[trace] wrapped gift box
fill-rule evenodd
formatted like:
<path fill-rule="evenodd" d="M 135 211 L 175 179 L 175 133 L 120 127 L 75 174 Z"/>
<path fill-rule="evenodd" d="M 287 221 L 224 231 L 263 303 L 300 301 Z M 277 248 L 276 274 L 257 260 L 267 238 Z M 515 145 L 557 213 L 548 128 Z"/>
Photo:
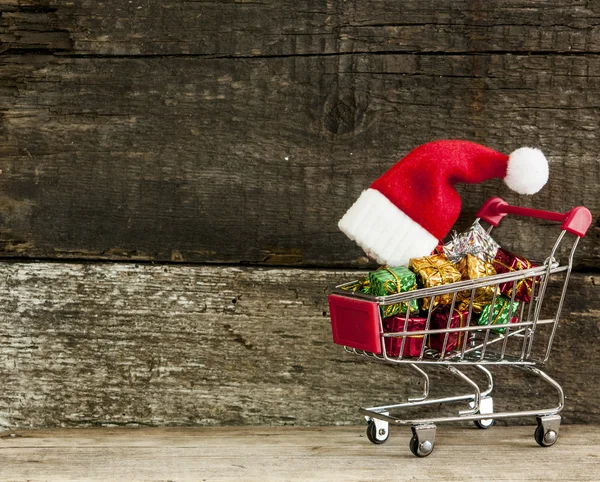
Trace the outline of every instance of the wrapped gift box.
<path fill-rule="evenodd" d="M 416 273 L 419 287 L 424 288 L 428 288 L 461 281 L 461 274 L 455 266 L 443 255 L 434 255 L 416 258 L 410 260 L 409 268 Z M 431 307 L 430 298 L 423 298 L 422 303 L 422 309 L 426 310 L 434 308 L 438 305 L 451 304 L 453 297 L 453 293 L 441 295 L 435 297 Z"/>
<path fill-rule="evenodd" d="M 416 357 L 420 356 L 421 351 L 423 344 L 424 335 L 412 335 L 404 337 L 388 337 L 384 339 L 386 351 L 389 357 L 398 357 L 400 353 L 403 338 L 405 339 L 402 357 Z M 383 320 L 384 333 L 389 333 L 404 332 L 405 316 L 394 316 Z M 408 322 L 407 331 L 425 330 L 426 318 L 417 318 L 409 318 Z"/>
<path fill-rule="evenodd" d="M 492 263 L 497 273 L 504 273 L 528 269 L 532 268 L 537 266 L 522 257 L 514 254 L 504 249 L 500 248 L 497 253 Z M 512 296 L 513 287 L 516 287 L 514 300 L 528 303 L 531 299 L 533 281 L 533 277 L 517 280 L 516 284 L 512 281 L 504 283 L 500 285 L 500 290 L 502 294 L 509 298 L 513 297 Z"/>
<path fill-rule="evenodd" d="M 449 310 L 435 310 L 431 317 L 430 326 L 431 329 L 441 329 L 461 327 L 465 327 L 468 315 L 468 311 L 458 311 L 454 310 L 451 319 L 450 326 L 448 327 Z M 468 331 L 449 332 L 445 352 L 446 353 L 453 350 L 462 350 L 464 338 L 470 336 Z M 432 348 L 438 351 L 442 351 L 446 333 L 440 333 L 429 336 L 428 345 Z"/>
<path fill-rule="evenodd" d="M 369 286 L 369 294 L 376 296 L 387 296 L 417 289 L 415 274 L 403 265 L 399 267 L 391 268 L 387 267 L 370 273 L 368 278 Z M 384 318 L 390 317 L 399 314 L 405 314 L 409 307 L 411 313 L 417 313 L 419 309 L 416 299 L 409 302 L 404 302 L 392 305 L 382 306 L 382 314 Z"/>

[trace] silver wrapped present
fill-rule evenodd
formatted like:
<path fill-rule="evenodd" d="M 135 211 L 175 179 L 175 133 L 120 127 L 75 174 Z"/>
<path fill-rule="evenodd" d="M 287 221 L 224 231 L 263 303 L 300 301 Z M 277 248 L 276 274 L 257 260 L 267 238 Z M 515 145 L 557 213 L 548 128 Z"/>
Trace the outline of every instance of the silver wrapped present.
<path fill-rule="evenodd" d="M 476 220 L 468 231 L 460 234 L 453 232 L 451 240 L 443 246 L 444 255 L 453 263 L 457 263 L 468 254 L 470 254 L 488 263 L 493 261 L 500 246 L 493 239 Z"/>

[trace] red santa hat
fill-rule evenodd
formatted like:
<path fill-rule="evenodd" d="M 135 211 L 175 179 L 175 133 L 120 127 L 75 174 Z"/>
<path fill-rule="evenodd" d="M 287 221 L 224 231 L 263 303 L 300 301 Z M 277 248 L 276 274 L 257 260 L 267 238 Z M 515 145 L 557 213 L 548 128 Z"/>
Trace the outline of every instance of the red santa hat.
<path fill-rule="evenodd" d="M 509 188 L 521 194 L 534 194 L 544 186 L 548 179 L 548 163 L 542 152 L 538 149 L 523 147 L 508 155 L 469 141 L 453 140 L 443 140 L 428 143 L 414 149 L 364 191 L 339 222 L 339 228 L 381 264 L 393 266 L 407 265 L 410 259 L 428 255 L 450 230 L 460 214 L 461 200 L 454 187 L 454 183 L 478 183 L 493 178 L 502 178 Z"/>

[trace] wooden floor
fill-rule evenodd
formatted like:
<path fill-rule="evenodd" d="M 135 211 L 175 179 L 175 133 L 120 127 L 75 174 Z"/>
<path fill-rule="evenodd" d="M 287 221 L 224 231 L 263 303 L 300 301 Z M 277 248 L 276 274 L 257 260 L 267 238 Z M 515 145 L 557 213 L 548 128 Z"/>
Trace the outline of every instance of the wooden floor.
<path fill-rule="evenodd" d="M 561 426 L 559 441 L 552 448 L 540 448 L 533 439 L 534 427 L 495 427 L 486 431 L 468 427 L 438 426 L 435 451 L 429 457 L 420 459 L 413 456 L 408 449 L 409 428 L 397 428 L 384 445 L 374 446 L 366 439 L 364 427 L 295 428 L 289 427 L 129 428 L 67 429 L 21 431 L 3 434 L 0 438 L 0 480 L 7 480 L 178 480 L 316 480 L 341 481 L 438 480 L 453 481 L 476 480 L 560 480 L 597 481 L 600 477 L 600 426 Z"/>

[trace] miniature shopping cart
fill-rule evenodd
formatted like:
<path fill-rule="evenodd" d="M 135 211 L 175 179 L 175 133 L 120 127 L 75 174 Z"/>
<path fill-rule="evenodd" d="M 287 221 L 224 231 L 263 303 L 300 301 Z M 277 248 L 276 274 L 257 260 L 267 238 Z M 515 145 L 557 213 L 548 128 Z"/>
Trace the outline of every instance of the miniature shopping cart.
<path fill-rule="evenodd" d="M 418 398 L 409 398 L 406 402 L 359 409 L 368 421 L 367 436 L 372 443 L 380 444 L 388 440 L 390 424 L 411 425 L 412 435 L 409 446 L 414 456 L 425 457 L 433 452 L 437 422 L 471 421 L 481 428 L 490 428 L 496 419 L 519 417 L 536 417 L 537 423 L 534 438 L 540 446 L 547 447 L 556 443 L 561 419 L 559 413 L 565 404 L 562 386 L 537 367 L 545 364 L 549 358 L 566 292 L 574 255 L 579 239 L 584 236 L 591 222 L 591 213 L 584 207 L 577 207 L 564 214 L 512 206 L 498 198 L 492 198 L 485 203 L 477 214 L 477 219 L 490 224 L 488 233 L 508 214 L 537 218 L 562 223 L 561 232 L 545 262 L 538 267 L 385 296 L 374 296 L 346 289 L 354 282 L 337 286 L 329 298 L 331 323 L 335 343 L 343 345 L 348 352 L 392 364 L 408 365 L 423 378 L 423 395 Z M 494 384 L 490 368 L 499 366 L 515 367 L 533 374 L 555 389 L 558 399 L 557 406 L 526 411 L 495 412 L 491 394 Z M 402 314 L 403 326 L 394 332 L 385 332 L 381 312 L 385 306 L 429 299 L 429 306 L 433 306 L 434 299 L 441 294 L 452 297 L 447 325 L 432 329 L 430 309 L 422 329 L 408 331 L 411 309 Z M 511 311 L 518 283 L 529 282 L 531 286 L 530 302 L 520 302 L 515 313 L 508 313 L 508 323 L 492 324 L 492 309 L 489 314 L 489 324 L 476 325 L 473 308 L 476 289 L 493 286 L 494 306 L 498 285 L 512 283 Z M 425 370 L 434 366 L 441 367 L 467 383 L 469 393 L 450 397 L 433 399 L 429 398 L 430 380 Z M 465 407 L 457 415 L 409 419 L 396 417 L 395 413 L 411 407 L 451 403 L 464 403 Z M 457 295 L 471 294 L 465 322 L 460 326 L 450 324 L 458 305 Z M 562 265 L 554 258 L 564 238 L 572 240 L 568 263 Z M 422 337 L 420 352 L 407 357 L 404 349 L 412 337 Z M 470 366 L 487 382 L 483 388 L 463 372 Z M 451 351 L 447 349 L 451 337 L 459 333 L 459 341 Z M 389 348 L 392 341 L 401 347 L 393 356 Z M 544 299 L 556 301 L 555 307 L 544 307 Z M 435 337 L 438 341 L 436 350 L 427 341 Z"/>

